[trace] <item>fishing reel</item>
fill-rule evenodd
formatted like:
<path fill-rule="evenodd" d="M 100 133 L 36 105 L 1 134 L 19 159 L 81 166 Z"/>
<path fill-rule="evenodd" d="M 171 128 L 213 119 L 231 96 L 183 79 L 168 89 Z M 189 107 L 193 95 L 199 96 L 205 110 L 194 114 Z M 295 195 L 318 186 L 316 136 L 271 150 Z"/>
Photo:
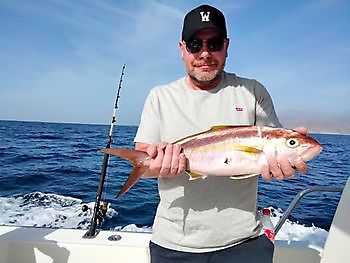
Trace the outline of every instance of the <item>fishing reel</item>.
<path fill-rule="evenodd" d="M 102 223 L 107 213 L 108 208 L 109 204 L 108 202 L 104 201 L 100 201 L 100 205 L 97 213 L 97 224 L 99 227 Z"/>
<path fill-rule="evenodd" d="M 109 203 L 105 201 L 100 201 L 100 204 L 97 213 L 97 225 L 99 225 L 100 226 L 107 213 L 108 209 Z M 82 211 L 85 212 L 86 212 L 91 209 L 86 205 L 83 205 L 82 207 Z"/>
<path fill-rule="evenodd" d="M 101 201 L 100 203 L 99 210 L 99 217 L 103 218 L 102 219 L 106 216 L 109 204 L 109 203 L 105 201 Z"/>
<path fill-rule="evenodd" d="M 100 204 L 97 213 L 97 225 L 101 225 L 101 224 L 107 213 L 108 209 L 109 203 L 105 201 L 100 201 Z M 83 212 L 87 212 L 87 211 L 91 210 L 88 206 L 84 204 L 81 208 Z"/>
<path fill-rule="evenodd" d="M 98 229 L 101 225 L 107 213 L 109 205 L 109 203 L 105 201 L 99 201 L 99 207 L 96 207 L 96 202 L 93 214 L 91 221 L 91 224 L 89 230 L 84 234 L 83 238 L 93 238 L 98 234 L 97 227 Z M 86 205 L 83 205 L 82 207 L 83 213 L 91 209 Z"/>

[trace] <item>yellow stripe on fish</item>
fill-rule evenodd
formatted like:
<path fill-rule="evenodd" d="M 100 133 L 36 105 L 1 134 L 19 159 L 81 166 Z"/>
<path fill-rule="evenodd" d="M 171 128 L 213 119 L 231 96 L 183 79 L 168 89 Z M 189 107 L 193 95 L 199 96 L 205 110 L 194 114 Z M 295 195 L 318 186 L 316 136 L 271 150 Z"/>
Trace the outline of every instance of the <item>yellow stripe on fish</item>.
<path fill-rule="evenodd" d="M 224 143 L 220 144 L 214 144 L 206 145 L 195 148 L 189 148 L 185 150 L 185 152 L 194 153 L 208 152 L 227 151 L 240 151 L 251 154 L 259 154 L 263 151 L 254 147 L 242 145 L 235 145 L 228 143 Z"/>

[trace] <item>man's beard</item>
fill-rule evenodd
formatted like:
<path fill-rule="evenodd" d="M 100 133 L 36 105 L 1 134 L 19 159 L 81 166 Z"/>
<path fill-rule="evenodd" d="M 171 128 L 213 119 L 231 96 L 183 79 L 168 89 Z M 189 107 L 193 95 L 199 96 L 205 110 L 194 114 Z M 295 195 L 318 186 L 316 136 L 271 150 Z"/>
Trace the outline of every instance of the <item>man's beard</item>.
<path fill-rule="evenodd" d="M 188 73 L 189 77 L 196 83 L 200 85 L 206 85 L 210 84 L 214 81 L 218 79 L 222 70 L 217 69 L 210 72 L 206 72 L 208 73 L 204 75 L 201 73 L 200 73 L 193 71 Z"/>

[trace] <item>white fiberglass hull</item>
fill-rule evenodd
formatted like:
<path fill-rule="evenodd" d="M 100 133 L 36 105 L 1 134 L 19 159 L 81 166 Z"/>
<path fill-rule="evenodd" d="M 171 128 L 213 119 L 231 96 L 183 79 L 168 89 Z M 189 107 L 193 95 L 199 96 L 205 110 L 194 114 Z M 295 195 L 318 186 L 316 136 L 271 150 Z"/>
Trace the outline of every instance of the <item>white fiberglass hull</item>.
<path fill-rule="evenodd" d="M 87 230 L 65 229 L 53 229 L 25 227 L 0 226 L 0 262 L 3 263 L 36 263 L 63 262 L 61 263 L 102 262 L 145 263 L 149 263 L 149 257 L 148 244 L 151 237 L 151 233 L 122 232 L 102 231 L 93 239 L 87 239 L 81 238 Z M 290 243 L 283 241 L 276 241 L 276 245 L 275 262 L 295 262 L 296 257 L 301 259 L 297 262 L 320 262 L 320 254 L 321 248 L 313 247 L 306 242 L 294 242 Z M 107 239 L 114 235 L 121 235 L 120 241 L 111 241 Z"/>
<path fill-rule="evenodd" d="M 37 263 L 60 262 L 64 263 L 93 262 L 112 262 L 112 258 L 116 262 L 133 262 L 143 263 L 149 262 L 148 243 L 151 237 L 151 233 L 140 233 L 101 231 L 94 239 L 86 239 L 81 237 L 86 233 L 86 230 L 68 229 L 50 229 L 44 228 L 22 227 L 0 226 L 0 263 Z M 118 241 L 108 241 L 109 236 L 119 234 L 123 237 Z"/>
<path fill-rule="evenodd" d="M 150 263 L 149 256 L 148 245 L 151 237 L 151 233 L 139 232 L 123 232 L 101 231 L 94 239 L 85 239 L 83 236 L 87 230 L 69 229 L 53 229 L 28 227 L 0 226 L 0 263 L 56 263 L 60 262 L 65 263 L 111 262 L 136 263 Z M 350 179 L 348 179 L 339 202 L 325 245 L 324 249 L 311 245 L 311 242 L 303 241 L 275 241 L 274 263 L 319 263 L 343 263 L 348 262 L 348 256 L 350 240 Z M 109 237 L 118 235 L 122 238 L 117 241 L 109 241 Z"/>

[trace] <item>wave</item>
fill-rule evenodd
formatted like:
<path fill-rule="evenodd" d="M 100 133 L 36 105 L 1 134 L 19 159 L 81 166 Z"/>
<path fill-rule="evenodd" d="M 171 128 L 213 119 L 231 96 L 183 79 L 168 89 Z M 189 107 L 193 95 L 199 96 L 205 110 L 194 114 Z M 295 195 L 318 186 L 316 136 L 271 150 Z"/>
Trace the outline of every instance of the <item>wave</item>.
<path fill-rule="evenodd" d="M 314 226 L 315 225 L 310 226 L 306 226 L 303 224 L 299 224 L 298 222 L 294 222 L 288 219 L 282 226 L 280 230 L 275 237 L 275 240 L 298 241 L 307 241 L 314 245 L 318 247 L 324 247 L 324 245 L 328 235 L 327 231 L 321 228 Z M 283 214 L 282 210 L 278 208 L 268 207 L 272 212 L 271 220 L 274 226 L 278 223 Z"/>
<path fill-rule="evenodd" d="M 22 196 L 12 197 L 0 197 L 0 209 L 2 212 L 0 216 L 0 225 L 32 226 L 37 227 L 60 228 L 66 228 L 87 229 L 90 223 L 90 220 L 94 205 L 94 202 L 84 203 L 80 199 L 54 194 L 38 192 L 33 192 Z M 106 217 L 111 218 L 117 215 L 116 211 L 112 208 L 108 208 Z M 82 211 L 82 206 L 86 206 L 89 208 L 85 211 Z"/>
<path fill-rule="evenodd" d="M 7 163 L 10 164 L 16 164 L 26 162 L 30 162 L 44 160 L 52 158 L 50 156 L 40 155 L 24 154 L 20 154 L 18 155 L 13 157 L 9 157 L 7 160 Z"/>
<path fill-rule="evenodd" d="M 61 140 L 65 138 L 61 136 L 46 134 L 42 134 L 44 135 L 30 136 L 29 139 L 33 139 L 48 140 Z"/>

